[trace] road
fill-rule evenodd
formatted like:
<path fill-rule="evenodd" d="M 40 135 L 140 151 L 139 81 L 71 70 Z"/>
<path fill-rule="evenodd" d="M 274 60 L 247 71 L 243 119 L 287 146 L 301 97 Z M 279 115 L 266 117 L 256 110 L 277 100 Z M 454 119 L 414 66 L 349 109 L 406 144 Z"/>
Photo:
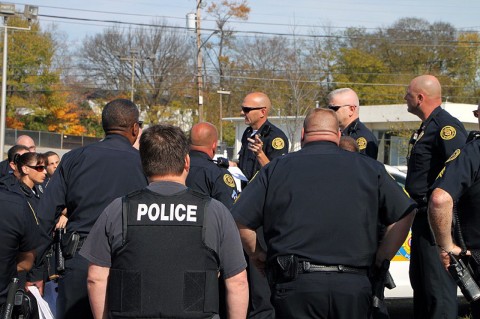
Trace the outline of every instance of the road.
<path fill-rule="evenodd" d="M 387 299 L 387 305 L 390 315 L 390 319 L 409 319 L 413 318 L 413 299 Z M 459 318 L 463 318 L 469 314 L 469 306 L 467 302 L 466 302 L 464 298 L 460 298 L 459 301 L 460 305 L 459 310 Z"/>

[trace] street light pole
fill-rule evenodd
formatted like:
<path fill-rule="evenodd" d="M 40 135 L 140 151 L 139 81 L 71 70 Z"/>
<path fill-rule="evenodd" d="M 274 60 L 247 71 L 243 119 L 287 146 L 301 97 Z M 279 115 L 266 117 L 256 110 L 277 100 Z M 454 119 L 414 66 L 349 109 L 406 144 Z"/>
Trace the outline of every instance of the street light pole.
<path fill-rule="evenodd" d="M 7 31 L 8 29 L 6 23 L 7 17 L 4 17 L 4 43 L 3 54 L 2 77 L 2 82 L 1 103 L 0 126 L 0 155 L 3 160 L 4 154 L 5 136 L 6 116 L 6 93 L 7 71 L 7 62 L 8 40 L 8 36 Z"/>
<path fill-rule="evenodd" d="M 196 24 L 197 49 L 197 78 L 198 100 L 199 122 L 203 122 L 203 75 L 202 68 L 203 60 L 201 48 L 202 47 L 201 34 L 201 24 L 200 26 L 201 18 L 201 6 L 202 0 L 197 0 Z"/>
<path fill-rule="evenodd" d="M 25 8 L 23 14 L 27 19 L 29 24 L 29 28 L 13 27 L 9 27 L 7 24 L 8 17 L 16 15 L 15 8 L 15 4 L 5 3 L 0 3 L 0 16 L 4 16 L 4 41 L 3 54 L 2 77 L 1 97 L 0 124 L 0 157 L 3 159 L 5 148 L 6 117 L 6 97 L 7 79 L 8 35 L 8 29 L 21 30 L 27 31 L 31 30 L 31 22 L 37 18 L 38 14 L 38 6 L 25 5 Z"/>

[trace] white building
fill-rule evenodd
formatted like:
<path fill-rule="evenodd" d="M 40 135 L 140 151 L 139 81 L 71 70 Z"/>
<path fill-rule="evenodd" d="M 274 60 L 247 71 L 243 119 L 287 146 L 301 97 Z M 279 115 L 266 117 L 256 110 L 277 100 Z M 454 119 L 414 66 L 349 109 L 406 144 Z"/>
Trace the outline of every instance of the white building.
<path fill-rule="evenodd" d="M 379 153 L 378 157 L 379 161 L 392 165 L 406 165 L 406 157 L 409 137 L 404 137 L 392 136 L 391 132 L 397 132 L 403 130 L 408 130 L 412 132 L 418 129 L 421 123 L 420 119 L 416 116 L 407 112 L 407 104 L 395 104 L 393 105 L 373 105 L 360 107 L 360 120 L 372 131 L 379 141 Z M 274 116 L 270 116 L 269 121 L 283 130 L 289 139 L 292 151 L 300 149 L 300 134 L 303 123 L 304 117 L 296 118 L 292 116 L 284 117 Z M 471 104 L 449 103 L 445 103 L 441 106 L 452 115 L 461 121 L 464 125 L 467 131 L 475 130 L 479 130 L 478 119 L 474 117 L 472 111 L 477 109 L 477 105 Z M 246 128 L 243 117 L 223 118 L 224 121 L 229 121 L 235 123 L 235 134 L 236 138 L 233 153 L 233 158 L 236 159 L 241 146 L 241 138 L 243 133 Z"/>

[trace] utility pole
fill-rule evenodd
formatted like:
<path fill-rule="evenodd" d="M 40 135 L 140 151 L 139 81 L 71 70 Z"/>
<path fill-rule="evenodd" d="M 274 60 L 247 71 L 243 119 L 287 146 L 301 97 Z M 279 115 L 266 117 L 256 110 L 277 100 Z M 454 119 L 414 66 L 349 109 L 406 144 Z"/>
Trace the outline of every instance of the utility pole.
<path fill-rule="evenodd" d="M 219 98 L 219 126 L 220 130 L 219 135 L 220 142 L 223 142 L 223 123 L 222 119 L 223 115 L 223 98 L 222 100 L 223 95 L 229 95 L 232 93 L 229 91 L 227 91 L 222 88 L 216 92 L 220 95 Z"/>
<path fill-rule="evenodd" d="M 130 52 L 130 56 L 127 57 L 119 56 L 120 61 L 129 61 L 131 64 L 131 101 L 134 102 L 134 84 L 135 70 L 136 56 L 138 52 L 135 50 L 131 50 Z"/>
<path fill-rule="evenodd" d="M 116 56 L 118 57 L 120 61 L 129 61 L 131 64 L 131 101 L 134 102 L 135 82 L 135 74 L 136 62 L 138 61 L 142 62 L 148 60 L 154 60 L 155 56 L 146 57 L 142 57 L 138 56 L 139 52 L 136 50 L 131 50 L 130 52 L 130 56 Z"/>
<path fill-rule="evenodd" d="M 201 49 L 203 45 L 201 39 L 201 6 L 202 0 L 197 0 L 196 20 L 197 54 L 197 80 L 198 98 L 198 102 L 199 122 L 203 122 L 204 118 L 203 119 L 204 114 L 203 105 L 203 73 L 202 69 L 203 59 Z"/>

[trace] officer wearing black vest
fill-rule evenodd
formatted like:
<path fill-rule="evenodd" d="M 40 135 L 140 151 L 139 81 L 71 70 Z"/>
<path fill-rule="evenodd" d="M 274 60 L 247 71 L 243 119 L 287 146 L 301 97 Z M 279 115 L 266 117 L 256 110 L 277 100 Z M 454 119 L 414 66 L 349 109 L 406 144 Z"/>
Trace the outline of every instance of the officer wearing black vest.
<path fill-rule="evenodd" d="M 225 280 L 228 318 L 245 318 L 248 304 L 248 287 L 245 270 L 246 266 L 238 231 L 231 215 L 227 208 L 220 202 L 186 187 L 185 182 L 190 167 L 189 146 L 187 138 L 180 128 L 168 125 L 156 125 L 144 130 L 140 140 L 140 152 L 143 168 L 150 182 L 148 187 L 113 201 L 104 211 L 92 229 L 80 253 L 91 262 L 88 275 L 90 304 L 96 318 L 105 318 L 106 312 L 110 318 L 218 318 L 218 276 Z"/>
<path fill-rule="evenodd" d="M 218 135 L 216 127 L 212 124 L 204 121 L 193 126 L 190 132 L 190 150 L 189 154 L 191 161 L 190 171 L 187 177 L 186 184 L 188 187 L 208 195 L 222 202 L 229 210 L 237 197 L 237 191 L 235 182 L 232 176 L 225 167 L 221 167 L 213 158 L 215 154 L 217 146 Z"/>
<path fill-rule="evenodd" d="M 276 318 L 306 318 L 369 319 L 372 288 L 366 272 L 375 259 L 378 267 L 383 260 L 392 258 L 406 237 L 413 218 L 415 205 L 389 175 L 382 164 L 366 156 L 343 150 L 338 147 L 340 136 L 337 118 L 332 110 L 316 108 L 307 114 L 302 131 L 302 149 L 273 160 L 258 173 L 239 197 L 232 209 L 232 214 L 237 222 L 245 250 L 258 267 L 266 270 L 272 290 L 272 302 L 275 308 Z M 268 249 L 266 253 L 259 247 L 255 230 L 262 226 Z M 389 228 L 377 251 L 378 234 L 377 221 Z"/>
<path fill-rule="evenodd" d="M 328 108 L 336 112 L 339 122 L 341 131 L 343 136 L 350 136 L 356 141 L 360 153 L 365 154 L 374 159 L 377 159 L 378 153 L 378 141 L 371 131 L 359 120 L 359 110 L 360 106 L 359 99 L 355 91 L 349 88 L 341 88 L 333 91 L 328 94 L 327 99 L 329 104 Z"/>

